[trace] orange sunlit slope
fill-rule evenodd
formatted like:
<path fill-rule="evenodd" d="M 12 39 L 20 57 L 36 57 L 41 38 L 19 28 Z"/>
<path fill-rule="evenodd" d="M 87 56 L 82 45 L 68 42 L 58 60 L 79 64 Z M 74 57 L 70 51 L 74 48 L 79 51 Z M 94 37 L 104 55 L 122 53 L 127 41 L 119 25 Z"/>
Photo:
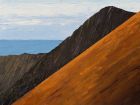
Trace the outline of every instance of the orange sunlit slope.
<path fill-rule="evenodd" d="M 43 82 L 12 105 L 140 105 L 140 47 L 140 12 L 135 15 L 126 22 L 108 35 L 100 41 L 91 47 L 75 59 L 61 69 L 49 78 Z"/>

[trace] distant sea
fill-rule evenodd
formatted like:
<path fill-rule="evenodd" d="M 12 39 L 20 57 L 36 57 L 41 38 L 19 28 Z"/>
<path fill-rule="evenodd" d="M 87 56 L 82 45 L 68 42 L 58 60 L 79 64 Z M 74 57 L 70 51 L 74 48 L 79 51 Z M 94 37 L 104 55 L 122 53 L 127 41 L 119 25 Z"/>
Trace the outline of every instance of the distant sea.
<path fill-rule="evenodd" d="M 17 55 L 25 53 L 33 54 L 42 53 L 47 53 L 49 52 L 57 46 L 63 41 L 59 40 L 0 40 L 0 56 L 11 55 Z"/>

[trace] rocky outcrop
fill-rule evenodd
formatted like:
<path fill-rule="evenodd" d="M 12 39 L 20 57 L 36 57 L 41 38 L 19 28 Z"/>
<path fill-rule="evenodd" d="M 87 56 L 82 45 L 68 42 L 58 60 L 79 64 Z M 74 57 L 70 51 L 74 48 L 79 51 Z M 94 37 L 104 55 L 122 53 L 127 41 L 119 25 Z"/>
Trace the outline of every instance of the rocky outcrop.
<path fill-rule="evenodd" d="M 113 31 L 104 38 L 81 54 L 76 58 L 66 65 L 43 82 L 34 89 L 29 92 L 12 105 L 140 105 L 140 13 L 138 13 L 122 25 Z"/>
<path fill-rule="evenodd" d="M 74 58 L 80 54 L 88 48 L 113 30 L 121 24 L 132 16 L 134 15 L 134 13 L 125 11 L 121 9 L 114 7 L 111 6 L 109 7 L 104 8 L 90 18 L 81 26 L 75 31 L 74 32 L 71 37 L 69 37 L 65 40 L 57 47 L 49 53 L 47 55 L 43 55 L 43 57 L 33 66 L 22 76 L 20 80 L 19 80 L 1 96 L 1 104 L 6 105 L 10 104 L 15 100 L 23 95 L 28 91 L 37 85 L 42 81 L 48 77 L 55 72 Z"/>

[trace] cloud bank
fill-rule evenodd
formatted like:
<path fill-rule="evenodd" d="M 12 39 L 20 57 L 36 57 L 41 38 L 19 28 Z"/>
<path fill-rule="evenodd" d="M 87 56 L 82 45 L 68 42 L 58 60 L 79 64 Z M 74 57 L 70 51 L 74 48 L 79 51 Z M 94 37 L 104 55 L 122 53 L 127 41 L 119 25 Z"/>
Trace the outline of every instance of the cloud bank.
<path fill-rule="evenodd" d="M 114 6 L 130 11 L 136 11 L 136 12 L 140 10 L 140 1 L 138 0 L 133 1 L 131 0 L 99 0 L 87 0 L 89 1 L 81 0 L 70 0 L 72 1 L 66 0 L 0 0 L 0 39 L 63 39 L 70 35 L 71 35 L 71 33 L 89 17 L 91 16 L 103 7 L 111 5 Z"/>

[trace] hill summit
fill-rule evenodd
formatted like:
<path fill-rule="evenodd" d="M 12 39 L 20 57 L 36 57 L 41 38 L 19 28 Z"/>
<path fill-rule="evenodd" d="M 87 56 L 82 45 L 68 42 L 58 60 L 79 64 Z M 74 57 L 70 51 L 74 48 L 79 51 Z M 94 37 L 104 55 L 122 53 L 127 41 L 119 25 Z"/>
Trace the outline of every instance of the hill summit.
<path fill-rule="evenodd" d="M 50 52 L 46 54 L 36 55 L 32 56 L 32 55 L 23 56 L 22 57 L 23 60 L 19 60 L 19 59 L 21 55 L 12 57 L 11 56 L 3 58 L 0 57 L 0 65 L 2 65 L 0 70 L 3 74 L 4 75 L 0 75 L 0 104 L 3 105 L 9 105 L 14 101 L 36 86 L 44 80 L 50 76 L 72 60 L 84 51 L 108 34 L 117 27 L 123 23 L 128 19 L 136 13 L 129 12 L 115 7 L 110 6 L 102 9 L 91 17 L 86 21 L 80 27 L 74 31 L 72 35 L 62 42 L 60 45 Z M 26 62 L 30 61 L 30 63 Z"/>

